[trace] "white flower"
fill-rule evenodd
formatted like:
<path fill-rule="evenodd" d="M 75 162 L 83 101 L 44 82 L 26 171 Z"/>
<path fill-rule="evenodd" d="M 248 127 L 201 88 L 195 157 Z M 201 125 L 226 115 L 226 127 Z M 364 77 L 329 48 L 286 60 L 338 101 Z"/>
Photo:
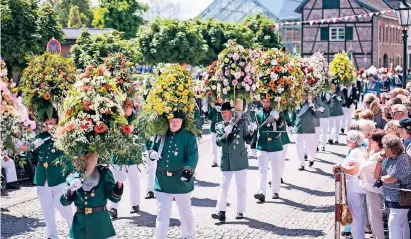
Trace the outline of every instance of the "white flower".
<path fill-rule="evenodd" d="M 250 87 L 247 83 L 245 87 L 246 91 L 250 91 Z"/>
<path fill-rule="evenodd" d="M 280 94 L 281 93 L 284 91 L 284 88 L 277 88 L 277 90 Z"/>
<path fill-rule="evenodd" d="M 277 65 L 278 63 L 276 59 L 274 59 L 271 61 L 271 65 Z"/>
<path fill-rule="evenodd" d="M 277 96 L 277 98 L 276 96 L 274 100 L 277 102 L 281 102 L 281 97 Z"/>
<path fill-rule="evenodd" d="M 252 91 L 255 91 L 256 89 L 256 85 L 254 83 L 251 87 Z"/>
<path fill-rule="evenodd" d="M 226 79 L 223 80 L 223 85 L 226 86 L 229 84 L 228 80 Z"/>
<path fill-rule="evenodd" d="M 216 90 L 216 86 L 214 85 L 213 84 L 211 88 L 213 89 L 211 90 Z"/>
<path fill-rule="evenodd" d="M 225 88 L 223 88 L 223 94 L 226 95 L 227 93 L 227 89 Z"/>

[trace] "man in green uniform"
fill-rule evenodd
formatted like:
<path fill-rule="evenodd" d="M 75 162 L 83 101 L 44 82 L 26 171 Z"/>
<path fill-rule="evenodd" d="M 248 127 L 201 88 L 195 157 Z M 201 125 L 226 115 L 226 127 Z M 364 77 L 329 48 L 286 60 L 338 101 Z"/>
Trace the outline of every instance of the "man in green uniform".
<path fill-rule="evenodd" d="M 327 141 L 331 144 L 336 143 L 338 145 L 341 122 L 342 117 L 344 114 L 342 106 L 345 102 L 344 96 L 343 96 L 339 86 L 338 86 L 336 81 L 334 81 L 331 85 L 331 89 L 334 93 L 331 97 L 331 103 L 329 104 L 330 108 L 330 127 L 329 125 L 330 139 Z"/>
<path fill-rule="evenodd" d="M 231 122 L 232 118 L 232 107 L 228 101 L 222 105 L 221 112 L 224 121 L 217 124 L 216 128 L 217 136 L 217 145 L 222 147 L 222 154 L 220 166 L 222 172 L 222 176 L 220 184 L 220 190 L 216 207 L 217 213 L 212 215 L 213 218 L 222 221 L 226 221 L 226 216 L 227 194 L 232 177 L 235 175 L 235 177 L 237 188 L 237 212 L 236 219 L 242 219 L 246 204 L 246 195 L 247 175 L 248 161 L 247 152 L 245 146 L 246 142 L 250 143 L 252 139 L 252 133 L 249 132 L 256 129 L 256 124 L 251 122 L 250 127 L 245 120 L 241 118 L 234 126 Z"/>
<path fill-rule="evenodd" d="M 194 173 L 198 160 L 198 148 L 196 136 L 182 128 L 184 115 L 179 112 L 174 112 L 174 118 L 169 119 L 169 129 L 165 136 L 157 137 L 153 143 L 149 156 L 151 160 L 157 160 L 157 168 L 154 188 L 158 207 L 156 223 L 156 239 L 165 239 L 167 234 L 171 214 L 173 198 L 175 200 L 179 211 L 182 230 L 182 238 L 194 238 L 194 231 L 195 227 L 191 204 L 191 193 L 194 189 Z"/>
<path fill-rule="evenodd" d="M 325 146 L 327 142 L 328 133 L 330 118 L 330 109 L 331 97 L 329 93 L 323 93 L 321 94 L 319 98 L 320 98 L 322 103 L 321 106 L 324 107 L 324 112 L 319 114 L 320 123 L 321 131 L 321 136 L 319 140 L 319 144 L 321 145 L 321 150 L 325 152 Z"/>
<path fill-rule="evenodd" d="M 59 236 L 56 223 L 55 214 L 55 208 L 57 208 L 61 215 L 65 220 L 70 228 L 72 224 L 73 216 L 72 208 L 68 206 L 63 206 L 60 202 L 60 197 L 64 192 L 66 184 L 66 176 L 71 172 L 64 172 L 63 167 L 60 165 L 55 164 L 55 160 L 62 156 L 64 152 L 54 148 L 54 141 L 49 131 L 57 125 L 58 119 L 57 113 L 52 116 L 52 117 L 44 121 L 45 126 L 44 131 L 39 134 L 31 147 L 32 151 L 37 150 L 38 162 L 34 178 L 34 184 L 37 185 L 37 193 L 41 206 L 47 230 L 47 238 L 58 238 Z M 74 168 L 69 167 L 69 171 Z M 30 157 L 31 153 L 29 152 L 28 156 Z"/>
<path fill-rule="evenodd" d="M 210 111 L 208 117 L 208 118 L 211 122 L 210 130 L 212 138 L 212 167 L 217 167 L 218 165 L 217 166 L 218 157 L 220 149 L 218 147 L 216 143 L 216 132 L 215 127 L 217 123 L 222 121 L 221 110 L 221 104 L 217 103 L 215 103 L 213 99 L 210 103 Z"/>
<path fill-rule="evenodd" d="M 251 122 L 256 122 L 256 115 L 258 111 L 262 110 L 263 107 L 261 101 L 257 100 L 259 99 L 258 95 L 255 95 L 255 101 L 250 103 L 249 102 L 248 110 L 250 117 Z M 251 144 L 250 149 L 251 147 L 251 157 L 255 159 L 257 158 L 257 153 L 256 146 L 255 144 Z"/>
<path fill-rule="evenodd" d="M 271 108 L 270 101 L 269 99 L 263 99 L 262 101 L 263 109 L 258 112 L 256 116 L 256 122 L 259 127 L 258 131 L 254 134 L 253 143 L 256 144 L 259 173 L 258 186 L 258 191 L 253 197 L 261 202 L 265 202 L 266 189 L 267 185 L 267 176 L 268 164 L 271 160 L 272 186 L 273 199 L 278 199 L 279 197 L 280 184 L 282 173 L 280 172 L 283 158 L 283 147 L 281 139 L 281 133 L 277 131 L 283 123 L 279 113 Z"/>

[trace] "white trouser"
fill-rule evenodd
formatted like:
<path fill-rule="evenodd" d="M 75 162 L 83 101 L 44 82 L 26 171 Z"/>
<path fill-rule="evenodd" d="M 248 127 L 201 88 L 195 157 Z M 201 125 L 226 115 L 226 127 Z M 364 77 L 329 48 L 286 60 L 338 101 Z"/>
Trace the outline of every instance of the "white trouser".
<path fill-rule="evenodd" d="M 321 146 L 324 148 L 327 142 L 328 132 L 330 120 L 330 118 L 320 118 L 321 135 L 320 142 Z"/>
<path fill-rule="evenodd" d="M 400 209 L 390 208 L 389 219 L 388 218 L 389 238 L 392 239 L 408 239 L 410 238 L 409 233 L 409 227 L 407 215 L 409 209 Z"/>
<path fill-rule="evenodd" d="M 212 162 L 213 164 L 218 162 L 219 158 L 219 148 L 216 143 L 216 133 L 211 133 L 212 139 L 212 158 L 213 162 Z"/>
<path fill-rule="evenodd" d="M 284 160 L 282 151 L 273 152 L 269 152 L 257 150 L 258 166 L 259 170 L 258 187 L 258 193 L 263 193 L 261 194 L 266 195 L 267 181 L 267 174 L 268 164 L 271 160 L 271 174 L 272 178 L 271 181 L 272 193 L 279 193 L 281 184 L 281 175 L 282 177 L 281 166 L 285 163 L 281 162 Z"/>
<path fill-rule="evenodd" d="M 356 193 L 352 193 L 348 192 L 347 194 L 348 206 L 350 210 L 352 215 L 353 221 L 351 225 L 351 231 L 353 239 L 364 239 L 365 237 L 365 225 L 364 221 L 365 213 L 363 205 L 365 194 Z"/>
<path fill-rule="evenodd" d="M 353 113 L 354 104 L 353 106 L 352 104 L 350 108 L 344 107 L 343 108 L 343 112 L 344 114 L 342 118 L 342 122 L 341 127 L 345 129 L 347 128 L 350 123 L 351 125 Z"/>
<path fill-rule="evenodd" d="M 315 135 L 316 141 L 314 142 L 318 142 L 320 138 L 321 132 L 321 126 L 317 126 L 319 127 L 315 127 Z M 319 143 L 315 144 L 315 149 L 317 149 L 318 145 L 318 144 Z M 315 154 L 316 156 L 316 152 L 315 150 Z"/>
<path fill-rule="evenodd" d="M 329 117 L 330 121 L 329 128 L 330 135 L 330 139 L 335 141 L 339 141 L 339 134 L 341 126 L 341 116 L 339 116 Z"/>
<path fill-rule="evenodd" d="M 316 135 L 317 134 L 314 133 L 310 134 L 297 134 L 296 137 L 296 143 L 297 151 L 301 166 L 305 166 L 305 161 L 304 157 L 305 151 L 307 152 L 307 156 L 309 161 L 311 161 L 311 162 L 315 160 L 315 156 L 317 143 Z"/>
<path fill-rule="evenodd" d="M 194 232 L 195 226 L 194 219 L 191 206 L 191 193 L 181 194 L 171 194 L 159 192 L 155 192 L 157 203 L 156 233 L 156 239 L 165 239 L 166 237 L 169 225 L 171 213 L 172 213 L 172 203 L 174 198 L 177 205 L 179 211 L 180 219 L 182 230 L 182 238 L 190 239 L 194 238 Z"/>
<path fill-rule="evenodd" d="M 220 185 L 220 189 L 218 197 L 217 205 L 216 207 L 217 211 L 226 211 L 227 200 L 227 196 L 231 180 L 234 174 L 235 178 L 237 191 L 237 212 L 241 213 L 245 213 L 246 201 L 246 197 L 247 175 L 247 169 L 237 171 L 222 171 Z"/>
<path fill-rule="evenodd" d="M 280 166 L 281 178 L 282 178 L 285 166 L 285 163 L 288 150 L 288 144 L 284 145 L 283 144 L 283 149 L 282 154 L 283 160 L 281 162 Z"/>
<path fill-rule="evenodd" d="M 157 161 L 153 161 L 146 157 L 146 161 L 147 167 L 146 171 L 147 175 L 147 182 L 146 193 L 150 192 L 154 192 L 154 188 L 155 174 L 157 165 Z"/>
<path fill-rule="evenodd" d="M 384 233 L 383 216 L 382 207 L 383 209 L 383 195 L 373 192 L 366 190 L 365 189 L 366 197 L 366 202 L 368 210 L 368 214 L 372 232 L 373 234 L 373 238 L 376 239 L 385 239 Z"/>
<path fill-rule="evenodd" d="M 73 217 L 72 206 L 63 206 L 60 202 L 60 198 L 63 194 L 66 186 L 65 182 L 53 187 L 48 187 L 48 182 L 46 181 L 44 186 L 37 186 L 37 194 L 40 201 L 41 206 L 46 226 L 47 232 L 47 238 L 51 238 L 54 239 L 59 238 L 59 234 L 58 234 L 55 216 L 55 208 L 57 208 L 61 215 L 67 223 L 69 228 L 71 228 Z"/>
<path fill-rule="evenodd" d="M 6 176 L 6 183 L 14 182 L 17 181 L 17 177 L 15 165 L 14 161 L 10 159 L 6 160 L 8 161 L 2 160 L 1 159 L 1 164 L 2 168 L 4 168 Z"/>
<path fill-rule="evenodd" d="M 124 166 L 119 170 L 127 172 L 127 182 L 128 180 L 129 188 L 130 202 L 131 206 L 135 206 L 140 205 L 140 173 L 138 168 L 136 164 L 133 165 Z M 110 208 L 118 209 L 118 207 L 119 203 L 110 202 Z"/>

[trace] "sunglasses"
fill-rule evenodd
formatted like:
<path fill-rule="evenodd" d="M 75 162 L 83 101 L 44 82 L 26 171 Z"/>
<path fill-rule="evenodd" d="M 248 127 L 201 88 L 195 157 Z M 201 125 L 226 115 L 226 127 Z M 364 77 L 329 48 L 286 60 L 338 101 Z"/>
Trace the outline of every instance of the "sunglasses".
<path fill-rule="evenodd" d="M 395 112 L 391 112 L 392 117 L 393 116 L 399 113 L 405 113 L 401 111 L 397 111 Z"/>

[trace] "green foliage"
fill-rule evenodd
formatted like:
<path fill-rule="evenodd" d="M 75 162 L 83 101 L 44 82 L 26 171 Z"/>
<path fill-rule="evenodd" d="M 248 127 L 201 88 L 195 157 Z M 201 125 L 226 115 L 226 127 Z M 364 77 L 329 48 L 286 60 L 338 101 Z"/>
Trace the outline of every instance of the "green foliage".
<path fill-rule="evenodd" d="M 248 17 L 244 20 L 242 24 L 250 29 L 253 33 L 253 43 L 252 47 L 255 48 L 267 49 L 274 48 L 280 48 L 282 45 L 280 39 L 274 30 L 274 20 L 267 17 L 267 16 L 260 14 L 252 15 Z"/>
<path fill-rule="evenodd" d="M 125 40 L 122 38 L 122 34 L 116 31 L 111 31 L 99 36 L 94 36 L 92 37 L 90 33 L 86 31 L 83 31 L 80 36 L 77 40 L 75 45 L 72 46 L 71 51 L 71 55 L 77 69 L 82 69 L 91 64 L 98 65 L 104 63 L 104 59 L 111 53 L 117 52 L 122 53 L 130 59 L 133 63 L 138 63 L 141 58 L 140 54 L 135 47 L 136 43 L 134 40 Z"/>
<path fill-rule="evenodd" d="M 1 18 L 1 54 L 9 67 L 14 72 L 22 72 L 27 63 L 26 57 L 33 54 L 40 54 L 45 51 L 47 42 L 53 37 L 61 42 L 64 38 L 64 34 L 58 22 L 58 17 L 52 6 L 48 3 L 40 5 L 34 0 L 1 0 L 0 10 Z"/>
<path fill-rule="evenodd" d="M 195 65 L 199 64 L 206 56 L 208 49 L 206 42 L 199 33 L 195 24 L 191 21 L 180 21 L 176 19 L 157 19 L 150 24 L 151 25 L 141 27 L 138 36 L 138 42 L 140 50 L 143 56 L 143 61 L 149 64 L 155 64 L 164 62 L 184 64 L 185 63 Z"/>
<path fill-rule="evenodd" d="M 82 26 L 82 22 L 80 14 L 79 7 L 77 6 L 72 6 L 70 10 L 69 18 L 68 23 L 68 27 L 78 28 Z"/>
<path fill-rule="evenodd" d="M 124 38 L 129 39 L 135 37 L 138 29 L 144 22 L 142 17 L 142 13 L 148 10 L 148 5 L 141 3 L 137 0 L 100 0 L 100 7 L 95 10 L 94 16 L 93 20 L 92 25 L 99 28 L 112 28 L 122 32 L 124 32 Z"/>
<path fill-rule="evenodd" d="M 79 27 L 86 26 L 90 28 L 93 17 L 93 13 L 90 6 L 90 0 L 58 0 L 58 2 L 56 5 L 56 10 L 58 14 L 59 18 L 59 22 L 64 26 L 73 27 Z M 81 24 L 79 25 L 75 24 L 75 25 L 70 26 L 69 21 L 70 23 L 70 16 L 73 8 L 77 8 L 76 7 L 78 8 L 79 16 Z"/>

